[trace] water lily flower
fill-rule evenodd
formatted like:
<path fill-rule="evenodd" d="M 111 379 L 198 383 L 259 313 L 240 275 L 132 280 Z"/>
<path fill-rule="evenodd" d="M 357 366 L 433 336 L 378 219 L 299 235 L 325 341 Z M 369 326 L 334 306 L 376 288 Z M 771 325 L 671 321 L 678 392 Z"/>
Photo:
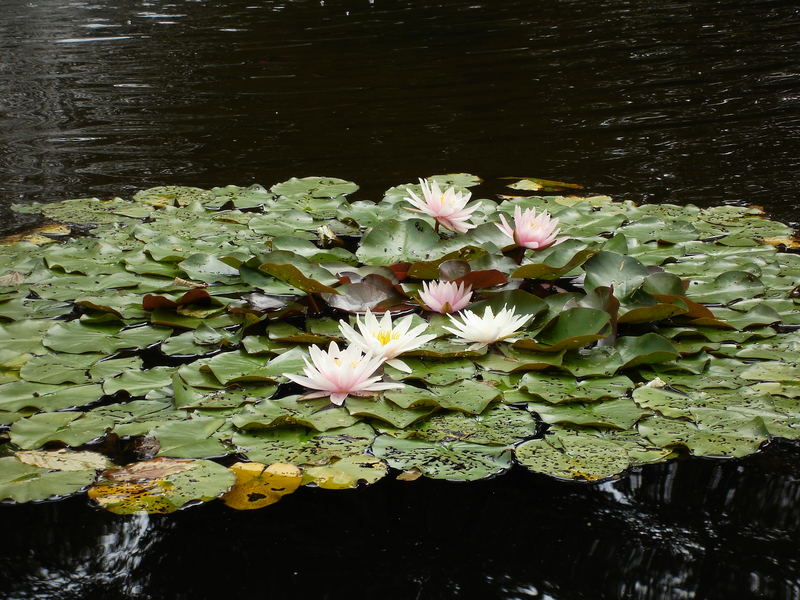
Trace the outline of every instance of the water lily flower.
<path fill-rule="evenodd" d="M 455 282 L 444 282 L 438 281 L 433 283 L 423 282 L 423 289 L 419 294 L 420 298 L 428 309 L 442 314 L 456 312 L 460 310 L 469 304 L 472 294 L 471 286 L 466 286 L 462 283 L 457 285 Z"/>
<path fill-rule="evenodd" d="M 296 383 L 313 390 L 319 390 L 306 395 L 301 399 L 307 399 L 328 396 L 333 404 L 342 405 L 347 395 L 364 396 L 378 391 L 404 387 L 401 383 L 379 381 L 382 376 L 374 374 L 384 361 L 382 357 L 363 354 L 359 348 L 353 345 L 341 351 L 335 342 L 331 342 L 327 352 L 315 345 L 310 347 L 311 363 L 305 358 L 304 376 L 287 373 L 282 374 Z"/>
<path fill-rule="evenodd" d="M 427 323 L 418 326 L 410 330 L 412 315 L 405 316 L 394 325 L 389 311 L 385 312 L 382 319 L 378 320 L 372 312 L 367 310 L 363 322 L 357 317 L 356 322 L 358 332 L 344 320 L 340 320 L 339 328 L 342 334 L 350 343 L 364 351 L 382 358 L 389 365 L 404 372 L 410 373 L 411 369 L 402 361 L 395 357 L 405 352 L 415 349 L 437 336 L 433 334 L 421 335 L 427 327 Z"/>
<path fill-rule="evenodd" d="M 513 241 L 516 245 L 524 248 L 540 250 L 565 241 L 568 237 L 556 238 L 559 232 L 558 223 L 558 218 L 553 219 L 547 211 L 543 211 L 537 217 L 535 208 L 527 209 L 523 212 L 518 205 L 514 212 L 514 227 L 510 226 L 504 215 L 500 214 L 501 223 L 494 224 Z"/>
<path fill-rule="evenodd" d="M 482 318 L 472 311 L 466 310 L 460 315 L 461 320 L 454 316 L 448 316 L 454 327 L 443 327 L 448 331 L 454 334 L 464 342 L 474 342 L 470 349 L 476 349 L 497 341 L 508 338 L 513 335 L 530 319 L 532 315 L 516 315 L 514 306 L 510 309 L 506 305 L 495 315 L 490 307 L 486 306 Z"/>
<path fill-rule="evenodd" d="M 470 216 L 480 205 L 479 201 L 470 206 L 466 206 L 471 196 L 470 192 L 458 193 L 453 186 L 442 192 L 437 182 L 429 184 L 425 179 L 419 179 L 423 194 L 423 199 L 419 198 L 412 190 L 407 190 L 411 197 L 406 197 L 405 200 L 414 205 L 416 209 L 407 209 L 412 211 L 426 214 L 436 219 L 436 229 L 440 225 L 449 230 L 464 233 L 477 226 L 466 221 Z"/>

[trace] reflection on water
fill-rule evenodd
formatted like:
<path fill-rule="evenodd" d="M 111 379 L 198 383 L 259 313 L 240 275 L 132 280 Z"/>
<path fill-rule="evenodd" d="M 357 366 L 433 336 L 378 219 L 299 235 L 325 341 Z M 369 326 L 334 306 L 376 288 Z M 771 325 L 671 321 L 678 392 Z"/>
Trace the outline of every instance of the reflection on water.
<path fill-rule="evenodd" d="M 62 509 L 60 503 L 33 506 L 27 516 L 35 520 L 26 524 L 31 527 L 24 534 L 28 541 L 10 546 L 1 560 L 4 583 L 0 597 L 45 600 L 60 598 L 75 598 L 104 597 L 112 590 L 122 598 L 146 598 L 143 589 L 145 581 L 136 572 L 146 554 L 157 538 L 157 529 L 146 514 L 115 518 L 82 510 L 83 514 L 74 515 Z M 5 516 L 13 518 L 13 508 Z M 12 525 L 11 540 L 16 532 Z"/>
<path fill-rule="evenodd" d="M 695 2 L 628 0 L 535 0 L 420 2 L 416 0 L 268 0 L 215 3 L 193 0 L 0 0 L 0 207 L 11 202 L 130 194 L 133 190 L 159 184 L 271 184 L 295 175 L 336 175 L 367 184 L 362 197 L 373 198 L 389 186 L 429 173 L 468 170 L 490 179 L 508 175 L 528 175 L 583 182 L 596 190 L 637 200 L 768 205 L 779 218 L 795 220 L 800 186 L 797 181 L 800 87 L 795 50 L 800 40 L 800 14 L 794 4 L 773 0 L 743 3 L 723 0 Z"/>
<path fill-rule="evenodd" d="M 361 198 L 374 198 L 388 186 L 434 172 L 471 171 L 490 179 L 508 175 L 530 175 L 578 182 L 632 200 L 766 205 L 777 218 L 796 222 L 799 200 L 800 77 L 797 71 L 800 13 L 794 4 L 774 0 L 734 1 L 534 0 L 420 2 L 416 0 L 227 0 L 0 0 L 0 232 L 23 224 L 6 209 L 11 202 L 119 195 L 154 185 L 270 184 L 295 175 L 334 175 L 362 182 Z M 261 512 L 242 514 L 211 505 L 165 518 L 123 518 L 90 510 L 78 499 L 52 504 L 0 508 L 0 598 L 116 599 L 291 598 L 671 599 L 800 598 L 800 466 L 798 445 L 784 443 L 743 461 L 693 461 L 654 466 L 599 486 L 558 483 L 521 472 L 478 484 L 384 482 L 356 493 L 304 490 Z"/>
<path fill-rule="evenodd" d="M 271 507 L 253 512 L 234 512 L 219 503 L 166 516 L 123 518 L 90 510 L 80 499 L 47 505 L 3 507 L 6 543 L 0 552 L 0 597 L 24 600 L 36 598 L 138 600 L 142 598 L 199 600 L 207 598 L 404 599 L 438 600 L 451 598 L 568 600 L 577 598 L 649 600 L 759 598 L 790 600 L 800 596 L 800 467 L 797 443 L 780 442 L 747 459 L 719 461 L 697 459 L 642 468 L 621 479 L 597 485 L 562 483 L 520 471 L 486 482 L 459 484 L 421 480 L 411 484 L 389 481 L 359 491 L 302 490 Z"/>

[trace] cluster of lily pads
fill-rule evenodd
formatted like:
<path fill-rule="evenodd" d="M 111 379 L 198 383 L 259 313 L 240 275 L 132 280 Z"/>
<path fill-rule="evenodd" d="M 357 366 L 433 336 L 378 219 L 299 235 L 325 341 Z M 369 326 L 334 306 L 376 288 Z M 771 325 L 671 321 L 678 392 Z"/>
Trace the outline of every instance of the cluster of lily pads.
<path fill-rule="evenodd" d="M 304 484 L 339 490 L 372 483 L 392 473 L 405 480 L 423 477 L 470 481 L 497 475 L 515 465 L 563 479 L 597 480 L 615 476 L 630 468 L 683 455 L 737 457 L 752 453 L 773 437 L 800 438 L 800 261 L 790 227 L 766 218 L 758 208 L 637 205 L 600 196 L 510 195 L 473 203 L 466 214 L 414 210 L 435 185 L 465 203 L 479 178 L 456 173 L 390 188 L 379 202 L 347 200 L 359 186 L 333 177 L 293 179 L 270 187 L 155 188 L 137 193 L 132 200 L 87 198 L 15 208 L 45 216 L 47 225 L 5 240 L 0 249 L 0 499 L 22 502 L 87 491 L 98 504 L 116 512 L 170 512 L 188 503 L 221 497 L 235 509 L 263 506 Z M 369 372 L 371 388 L 344 395 L 313 383 L 313 356 L 368 334 L 367 311 L 389 324 L 379 337 L 386 345 L 399 323 L 418 338 Z M 534 247 L 513 234 L 529 208 L 557 219 L 562 239 Z M 479 319 L 503 314 L 515 326 L 483 341 L 469 338 Z M 536 192 L 542 182 L 524 179 L 512 184 L 515 195 Z M 431 293 L 443 284 L 458 292 L 447 303 Z"/>

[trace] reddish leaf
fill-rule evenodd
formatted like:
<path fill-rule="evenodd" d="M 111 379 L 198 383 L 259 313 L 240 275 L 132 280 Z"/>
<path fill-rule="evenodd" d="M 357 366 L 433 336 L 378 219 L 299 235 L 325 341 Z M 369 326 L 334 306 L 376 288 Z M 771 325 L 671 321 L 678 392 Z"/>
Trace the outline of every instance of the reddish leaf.
<path fill-rule="evenodd" d="M 388 267 L 394 274 L 398 281 L 402 281 L 408 277 L 410 266 L 411 268 L 412 263 L 408 262 L 398 262 Z"/>
<path fill-rule="evenodd" d="M 158 308 L 174 308 L 178 306 L 206 301 L 210 300 L 211 296 L 205 289 L 192 289 L 176 300 L 172 300 L 164 296 L 150 294 L 146 294 L 143 299 L 143 310 L 154 310 Z"/>
<path fill-rule="evenodd" d="M 455 283 L 463 283 L 472 287 L 472 289 L 483 289 L 505 284 L 509 281 L 502 272 L 493 269 L 488 270 L 473 271 L 455 280 Z"/>

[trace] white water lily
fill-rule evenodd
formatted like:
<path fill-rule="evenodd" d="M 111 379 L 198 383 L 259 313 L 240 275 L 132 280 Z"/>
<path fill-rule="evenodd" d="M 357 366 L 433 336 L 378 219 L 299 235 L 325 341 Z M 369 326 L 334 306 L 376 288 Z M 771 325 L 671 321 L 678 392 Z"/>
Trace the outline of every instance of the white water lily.
<path fill-rule="evenodd" d="M 508 338 L 513 335 L 530 319 L 532 315 L 516 315 L 514 306 L 510 310 L 506 305 L 495 315 L 490 307 L 486 306 L 482 318 L 472 311 L 465 310 L 459 315 L 461 320 L 457 317 L 450 315 L 449 318 L 454 327 L 443 327 L 448 331 L 452 333 L 465 342 L 473 342 L 472 348 L 479 348 L 494 342 Z"/>
<path fill-rule="evenodd" d="M 362 396 L 389 389 L 402 388 L 404 384 L 393 382 L 381 382 L 381 375 L 373 375 L 384 361 L 382 357 L 362 353 L 358 347 L 351 346 L 341 351 L 335 342 L 331 342 L 327 352 L 314 344 L 309 349 L 311 363 L 305 358 L 304 376 L 287 373 L 282 374 L 292 381 L 310 389 L 318 391 L 305 395 L 302 399 L 330 396 L 332 404 L 341 405 L 348 395 Z"/>
<path fill-rule="evenodd" d="M 411 329 L 412 314 L 402 318 L 394 324 L 389 311 L 385 312 L 382 319 L 378 320 L 370 310 L 365 313 L 363 321 L 357 317 L 356 321 L 358 332 L 344 320 L 340 320 L 339 328 L 342 334 L 350 343 L 364 351 L 383 358 L 389 365 L 404 372 L 410 373 L 411 369 L 402 361 L 396 358 L 400 354 L 415 349 L 437 336 L 432 334 L 420 335 L 427 327 L 427 323 L 423 324 Z"/>

